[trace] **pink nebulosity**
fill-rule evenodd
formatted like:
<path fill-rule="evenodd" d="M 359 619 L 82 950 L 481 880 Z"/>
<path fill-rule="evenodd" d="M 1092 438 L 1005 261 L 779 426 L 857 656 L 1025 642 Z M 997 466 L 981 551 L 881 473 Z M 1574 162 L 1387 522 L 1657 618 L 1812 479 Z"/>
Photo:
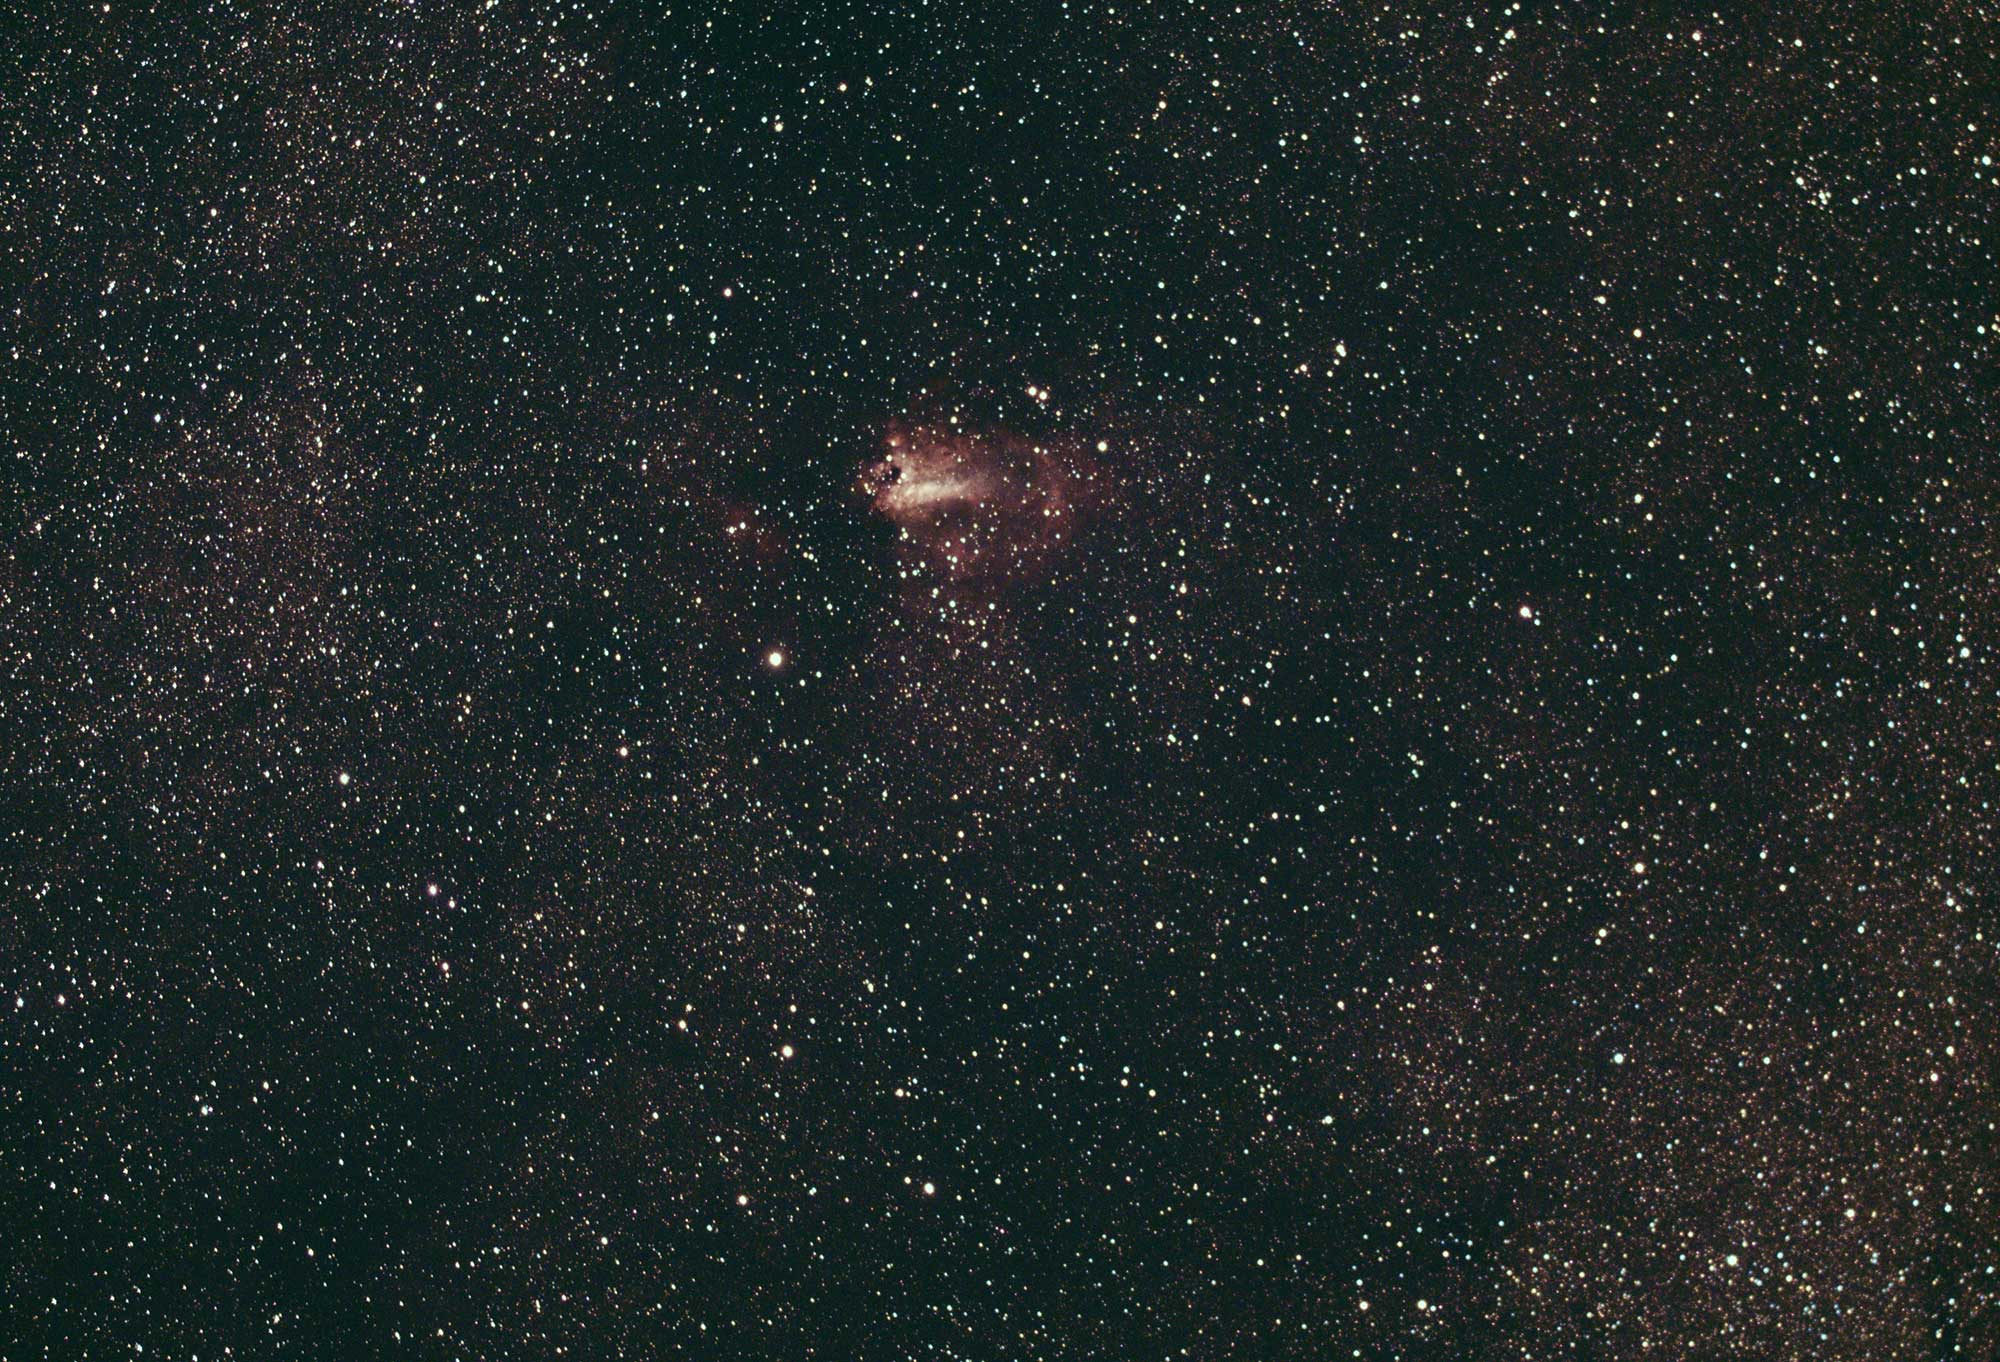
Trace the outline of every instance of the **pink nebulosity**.
<path fill-rule="evenodd" d="M 1038 576 L 1072 544 L 1097 473 L 1081 442 L 1039 443 L 1000 429 L 969 430 L 950 423 L 897 423 L 884 435 L 880 455 L 862 470 L 862 488 L 876 511 L 898 526 L 912 555 L 957 578 Z"/>

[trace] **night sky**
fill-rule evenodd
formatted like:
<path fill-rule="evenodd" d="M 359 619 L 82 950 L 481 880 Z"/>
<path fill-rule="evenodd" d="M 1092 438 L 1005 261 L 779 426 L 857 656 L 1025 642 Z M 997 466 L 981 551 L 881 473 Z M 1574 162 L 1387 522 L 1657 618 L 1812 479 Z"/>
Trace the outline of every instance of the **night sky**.
<path fill-rule="evenodd" d="M 0 48 L 0 1358 L 39 1359 L 1331 1360 L 1974 1359 L 2000 1356 L 2000 409 L 1992 398 L 2000 306 L 2000 12 L 1973 2 L 1784 5 L 1753 15 L 1665 5 L 838 1 L 16 3 Z"/>

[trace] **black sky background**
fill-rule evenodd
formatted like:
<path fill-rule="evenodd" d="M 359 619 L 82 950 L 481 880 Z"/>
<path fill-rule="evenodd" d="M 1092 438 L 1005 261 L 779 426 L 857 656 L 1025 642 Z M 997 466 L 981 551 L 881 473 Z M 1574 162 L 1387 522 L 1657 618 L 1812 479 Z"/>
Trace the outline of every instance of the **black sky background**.
<path fill-rule="evenodd" d="M 1764 17 L 1635 5 L 1393 11 L 1343 5 L 127 6 L 17 12 L 0 42 L 0 1166 L 4 1357 L 1373 1358 L 1990 1357 L 1995 1349 L 1993 781 L 1993 18 L 1983 8 L 1811 5 Z M 993 448 L 1046 448 L 1067 529 L 995 497 L 969 512 L 981 551 L 956 562 L 864 490 L 888 432 L 914 421 L 976 469 Z"/>

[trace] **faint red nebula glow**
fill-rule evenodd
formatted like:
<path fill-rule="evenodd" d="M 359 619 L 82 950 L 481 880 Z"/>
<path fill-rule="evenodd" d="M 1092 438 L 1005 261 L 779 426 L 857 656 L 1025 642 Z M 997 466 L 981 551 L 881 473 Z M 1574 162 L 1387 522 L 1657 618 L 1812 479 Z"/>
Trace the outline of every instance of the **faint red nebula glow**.
<path fill-rule="evenodd" d="M 885 432 L 876 456 L 860 470 L 860 486 L 875 512 L 893 522 L 916 557 L 955 578 L 1038 576 L 1073 543 L 1093 503 L 1099 472 L 1083 437 L 1037 442 L 1001 428 L 963 428 L 949 422 L 896 422 Z"/>

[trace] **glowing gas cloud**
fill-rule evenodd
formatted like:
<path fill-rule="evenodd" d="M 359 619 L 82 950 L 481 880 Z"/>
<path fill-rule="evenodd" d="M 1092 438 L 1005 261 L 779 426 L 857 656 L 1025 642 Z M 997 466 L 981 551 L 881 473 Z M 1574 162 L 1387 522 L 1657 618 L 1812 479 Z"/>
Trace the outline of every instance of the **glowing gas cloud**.
<path fill-rule="evenodd" d="M 875 511 L 895 524 L 912 556 L 954 578 L 1037 576 L 1074 544 L 1095 501 L 1098 470 L 1082 441 L 1037 442 L 1001 428 L 969 428 L 948 422 L 896 422 L 884 433 L 878 450 L 860 471 L 861 489 Z"/>

